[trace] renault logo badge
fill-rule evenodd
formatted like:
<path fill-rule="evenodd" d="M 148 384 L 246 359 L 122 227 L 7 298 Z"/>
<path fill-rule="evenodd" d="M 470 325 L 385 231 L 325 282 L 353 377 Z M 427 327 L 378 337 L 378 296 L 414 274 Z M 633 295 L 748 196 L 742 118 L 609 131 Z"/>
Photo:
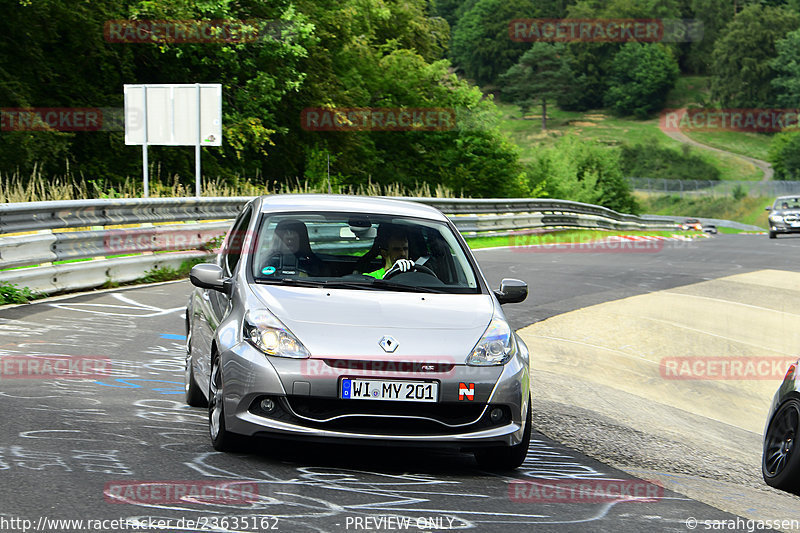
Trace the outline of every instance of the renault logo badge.
<path fill-rule="evenodd" d="M 397 341 L 392 337 L 387 335 L 381 338 L 379 344 L 385 352 L 390 353 L 394 352 L 398 345 Z"/>

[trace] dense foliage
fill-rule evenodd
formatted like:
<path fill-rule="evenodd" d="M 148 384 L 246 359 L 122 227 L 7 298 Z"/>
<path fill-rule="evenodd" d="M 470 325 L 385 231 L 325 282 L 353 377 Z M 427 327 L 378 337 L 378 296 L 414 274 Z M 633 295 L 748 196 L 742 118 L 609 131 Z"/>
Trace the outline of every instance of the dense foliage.
<path fill-rule="evenodd" d="M 724 106 L 746 108 L 767 107 L 775 104 L 775 94 L 770 81 L 776 76 L 770 65 L 771 59 L 777 55 L 776 42 L 784 38 L 786 34 L 800 27 L 800 15 L 786 8 L 754 4 L 748 6 L 735 16 L 725 29 L 724 33 L 715 43 L 712 58 L 712 97 Z"/>
<path fill-rule="evenodd" d="M 332 180 L 344 185 L 368 183 L 442 184 L 468 195 L 525 195 L 524 174 L 513 145 L 503 138 L 492 122 L 494 105 L 479 89 L 455 77 L 445 56 L 449 41 L 449 26 L 443 18 L 432 15 L 427 0 L 338 0 L 202 1 L 166 0 L 67 2 L 63 0 L 2 0 L 0 55 L 0 101 L 4 107 L 122 107 L 123 83 L 217 82 L 223 85 L 223 147 L 202 149 L 205 175 L 240 176 L 272 183 L 318 182 L 326 177 L 329 159 Z M 35 167 L 49 175 L 67 172 L 117 182 L 141 174 L 141 149 L 124 145 L 122 132 L 66 132 L 12 131 L 0 135 L 0 171 L 30 174 Z M 104 22 L 117 19 L 184 20 L 213 19 L 256 20 L 281 27 L 253 42 L 171 43 L 110 43 L 103 37 Z M 451 131 L 305 131 L 301 126 L 301 111 L 307 107 L 452 108 L 460 119 Z M 193 147 L 150 147 L 150 162 L 163 176 L 177 174 L 190 181 L 195 167 Z"/>
<path fill-rule="evenodd" d="M 537 103 L 541 103 L 542 111 L 542 130 L 546 129 L 547 102 L 556 100 L 571 89 L 574 83 L 574 78 L 565 54 L 565 46 L 560 43 L 536 43 L 521 57 L 519 62 L 513 66 L 500 78 L 503 85 L 502 94 L 509 101 L 519 106 L 524 115 Z"/>
<path fill-rule="evenodd" d="M 800 181 L 800 132 L 794 131 L 776 134 L 770 146 L 769 160 L 774 170 L 774 179 L 783 180 Z"/>
<path fill-rule="evenodd" d="M 691 180 L 720 180 L 720 171 L 715 167 L 693 152 L 688 145 L 684 145 L 681 150 L 676 150 L 659 145 L 653 138 L 643 143 L 621 146 L 621 166 L 625 176 L 640 177 Z"/>
<path fill-rule="evenodd" d="M 0 0 L 4 15 L 0 20 L 0 106 L 7 108 L 42 107 L 122 108 L 124 83 L 223 83 L 223 147 L 202 149 L 205 176 L 230 181 L 244 178 L 276 188 L 304 183 L 318 188 L 330 178 L 334 185 L 357 187 L 367 183 L 413 188 L 424 183 L 472 196 L 522 196 L 543 194 L 599 203 L 623 210 L 636 209 L 619 175 L 713 179 L 717 171 L 693 154 L 660 149 L 646 144 L 615 148 L 565 139 L 540 153 L 532 165 L 521 165 L 517 148 L 499 131 L 492 92 L 527 111 L 541 104 L 544 125 L 547 104 L 573 110 L 608 109 L 618 115 L 650 119 L 664 108 L 667 94 L 679 73 L 709 75 L 712 89 L 710 107 L 800 107 L 800 0 L 197 0 L 95 0 L 75 3 L 64 0 Z M 122 131 L 80 132 L 4 131 L 0 137 L 0 173 L 77 176 L 114 185 L 141 174 L 141 149 L 124 145 Z M 515 42 L 508 33 L 511 20 L 532 18 L 629 19 L 689 19 L 702 22 L 702 36 L 657 43 L 584 42 L 556 43 Z M 117 20 L 244 20 L 278 29 L 249 42 L 179 43 L 122 43 L 105 40 L 104 23 Z M 455 129 L 440 131 L 309 131 L 301 126 L 301 112 L 307 108 L 449 108 L 457 117 Z M 150 147 L 151 169 L 167 181 L 177 174 L 187 184 L 194 178 L 193 147 Z M 794 162 L 800 143 L 793 132 L 776 136 L 771 155 L 778 178 L 800 177 L 800 162 Z"/>
<path fill-rule="evenodd" d="M 656 44 L 627 43 L 615 56 L 611 64 L 609 87 L 605 95 L 605 104 L 619 115 L 634 115 L 639 118 L 646 118 L 651 114 L 662 109 L 669 91 L 674 85 L 679 72 L 678 65 L 666 49 Z"/>
<path fill-rule="evenodd" d="M 549 196 L 555 198 L 567 198 L 571 200 L 600 205 L 625 213 L 638 213 L 638 206 L 623 175 L 619 150 L 610 149 L 594 142 L 581 140 L 572 135 L 562 137 L 553 147 L 539 149 L 535 159 L 529 166 L 531 188 L 542 190 Z"/>

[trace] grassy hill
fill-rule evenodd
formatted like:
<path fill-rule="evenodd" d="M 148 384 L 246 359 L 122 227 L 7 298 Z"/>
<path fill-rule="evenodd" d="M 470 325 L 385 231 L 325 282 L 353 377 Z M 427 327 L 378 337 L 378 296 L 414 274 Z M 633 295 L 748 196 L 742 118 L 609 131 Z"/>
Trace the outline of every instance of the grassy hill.
<path fill-rule="evenodd" d="M 540 108 L 535 108 L 530 115 L 522 116 L 517 106 L 497 101 L 500 112 L 500 128 L 520 147 L 523 160 L 532 160 L 538 147 L 550 145 L 561 135 L 577 135 L 585 139 L 593 139 L 610 147 L 624 143 L 631 144 L 643 143 L 646 139 L 654 139 L 661 146 L 680 150 L 684 144 L 669 137 L 660 130 L 658 117 L 640 121 L 632 117 L 618 118 L 603 110 L 594 110 L 587 112 L 574 112 L 561 110 L 554 106 L 548 107 L 548 131 L 542 132 Z M 760 159 L 766 158 L 772 135 L 765 134 L 720 131 L 716 132 L 684 132 L 694 140 L 727 151 Z M 692 147 L 693 152 L 719 170 L 722 180 L 760 180 L 764 175 L 757 167 L 737 157 Z M 667 108 L 677 108 L 707 104 L 709 100 L 708 77 L 686 76 L 680 78 L 668 97 Z"/>

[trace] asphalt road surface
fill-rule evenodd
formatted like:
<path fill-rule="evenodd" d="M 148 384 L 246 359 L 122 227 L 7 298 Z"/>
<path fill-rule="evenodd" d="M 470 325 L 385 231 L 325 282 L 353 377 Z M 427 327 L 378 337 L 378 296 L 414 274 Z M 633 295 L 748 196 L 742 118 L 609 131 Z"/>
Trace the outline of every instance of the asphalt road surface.
<path fill-rule="evenodd" d="M 636 479 L 534 432 L 526 464 L 510 476 L 479 470 L 471 456 L 436 451 L 277 442 L 254 440 L 238 454 L 217 453 L 210 447 L 205 410 L 183 404 L 184 307 L 191 285 L 180 282 L 75 296 L 0 310 L 0 351 L 4 364 L 27 358 L 94 357 L 110 361 L 112 376 L 87 381 L 40 375 L 22 379 L 4 366 L 0 381 L 3 435 L 0 439 L 1 502 L 0 531 L 128 531 L 148 527 L 150 531 L 430 531 L 453 530 L 492 531 L 684 531 L 709 528 L 691 519 L 725 521 L 727 531 L 747 531 L 746 520 Z M 505 306 L 515 328 L 587 305 L 763 268 L 799 270 L 800 237 L 770 241 L 764 236 L 721 236 L 695 243 L 666 243 L 662 249 L 637 253 L 504 250 L 478 251 L 477 256 L 493 287 L 504 277 L 517 277 L 530 283 L 531 295 L 523 304 Z M 597 491 L 620 490 L 648 498 L 604 498 Z M 72 519 L 83 523 L 56 523 Z"/>

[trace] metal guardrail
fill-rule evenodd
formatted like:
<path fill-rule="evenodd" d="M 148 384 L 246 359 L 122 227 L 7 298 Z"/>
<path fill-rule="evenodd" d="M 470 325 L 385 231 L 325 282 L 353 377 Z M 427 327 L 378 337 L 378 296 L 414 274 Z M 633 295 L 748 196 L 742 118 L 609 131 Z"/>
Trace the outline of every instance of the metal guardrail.
<path fill-rule="evenodd" d="M 784 195 L 800 194 L 800 181 L 786 181 L 772 180 L 768 181 L 686 180 L 658 178 L 650 178 L 628 177 L 627 181 L 635 191 L 647 192 L 657 194 L 675 194 L 683 196 L 712 196 L 719 197 L 723 196 L 731 197 L 736 190 L 738 194 L 744 194 L 755 197 L 774 197 Z"/>
<path fill-rule="evenodd" d="M 120 283 L 135 280 L 154 268 L 177 267 L 186 260 L 209 255 L 209 242 L 225 234 L 231 222 L 250 197 L 227 198 L 173 198 L 86 200 L 24 203 L 0 205 L 0 270 L 0 280 L 47 294 L 67 290 L 95 288 L 110 282 Z M 560 200 L 538 199 L 468 199 L 402 198 L 431 205 L 445 213 L 465 236 L 505 236 L 528 230 L 551 228 L 573 228 L 631 230 L 676 229 L 675 222 L 622 214 L 600 206 Z M 138 227 L 112 228 L 125 225 Z"/>

